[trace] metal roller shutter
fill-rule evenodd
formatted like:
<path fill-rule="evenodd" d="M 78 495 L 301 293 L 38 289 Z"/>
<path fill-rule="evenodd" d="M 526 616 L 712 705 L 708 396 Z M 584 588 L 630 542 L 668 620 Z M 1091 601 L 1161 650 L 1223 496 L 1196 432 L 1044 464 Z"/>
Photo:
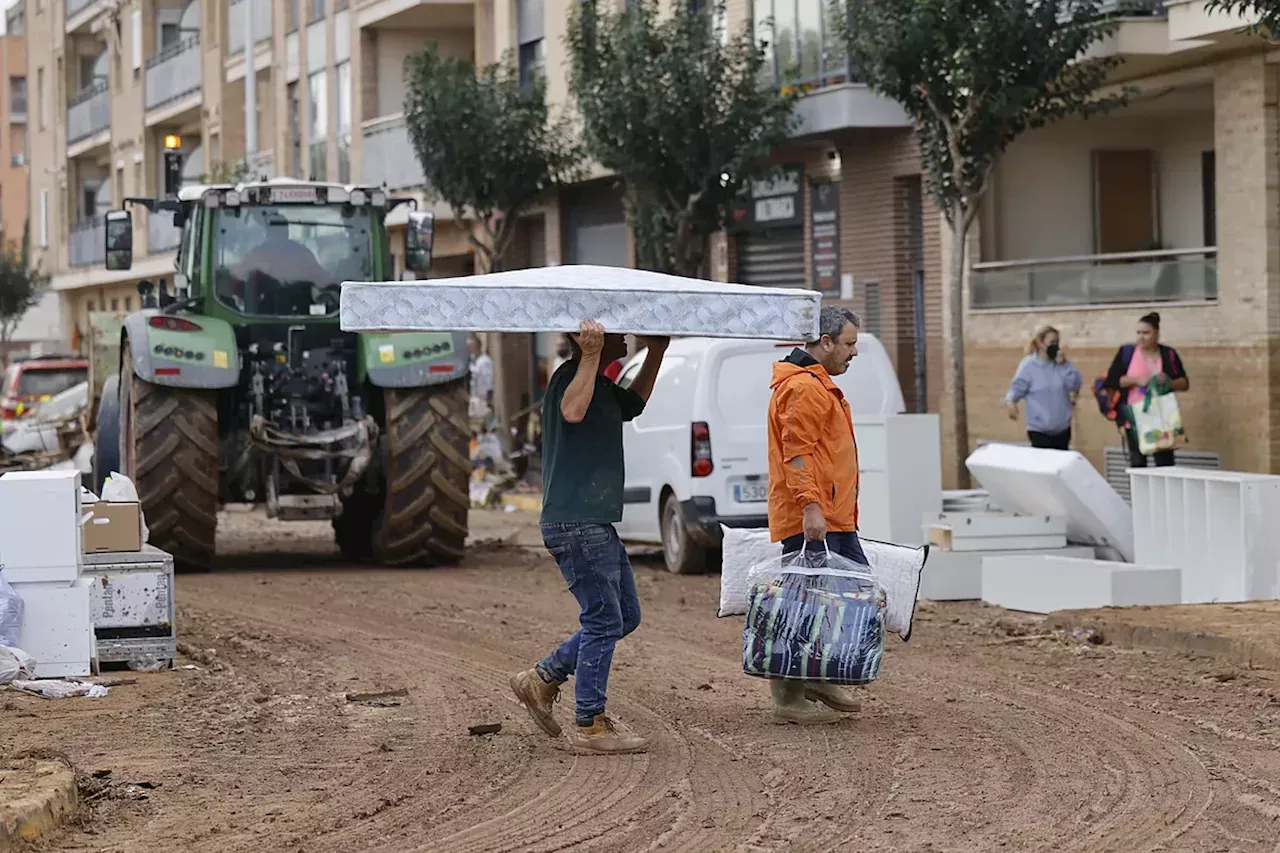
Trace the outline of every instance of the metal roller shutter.
<path fill-rule="evenodd" d="M 779 287 L 807 287 L 806 275 L 804 227 L 800 226 L 739 234 L 737 241 L 738 265 L 738 282 L 746 284 Z"/>

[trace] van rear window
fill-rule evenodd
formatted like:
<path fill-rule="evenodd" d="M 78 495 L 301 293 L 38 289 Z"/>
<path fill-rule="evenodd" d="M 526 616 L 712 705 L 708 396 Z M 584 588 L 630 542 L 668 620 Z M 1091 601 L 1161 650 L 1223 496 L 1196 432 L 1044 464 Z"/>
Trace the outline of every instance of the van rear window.
<path fill-rule="evenodd" d="M 35 397 L 54 396 L 87 381 L 87 368 L 43 369 L 28 368 L 21 371 L 16 394 L 22 397 Z"/>

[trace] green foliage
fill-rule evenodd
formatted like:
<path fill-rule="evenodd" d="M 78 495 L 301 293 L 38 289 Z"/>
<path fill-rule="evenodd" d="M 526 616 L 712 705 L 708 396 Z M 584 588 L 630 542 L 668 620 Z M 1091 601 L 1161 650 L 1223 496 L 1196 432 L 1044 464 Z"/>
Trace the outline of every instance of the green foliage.
<path fill-rule="evenodd" d="M 28 228 L 24 227 L 22 242 L 6 241 L 0 252 L 0 343 L 8 343 L 25 313 L 40 300 L 50 279 L 29 265 L 29 243 Z"/>
<path fill-rule="evenodd" d="M 1072 115 L 1091 116 L 1122 106 L 1128 92 L 1101 96 L 1097 93 L 1120 58 L 1081 60 L 1088 49 L 1115 29 L 1101 13 L 1099 0 L 849 0 L 845 37 L 851 55 L 873 89 L 900 102 L 917 125 L 923 166 L 930 189 L 951 226 L 966 234 L 1001 152 L 1022 133 Z"/>
<path fill-rule="evenodd" d="M 236 184 L 246 181 L 252 180 L 253 176 L 249 164 L 243 159 L 230 163 L 216 162 L 211 165 L 210 171 L 201 176 L 200 182 L 211 184 Z"/>
<path fill-rule="evenodd" d="M 768 57 L 747 32 L 723 40 L 715 22 L 723 17 L 723 0 L 696 13 L 661 14 L 659 0 L 631 0 L 620 13 L 600 9 L 595 2 L 574 3 L 567 39 L 571 60 L 569 86 L 582 115 L 588 153 L 600 164 L 620 177 L 640 268 L 692 276 L 701 274 L 708 236 L 728 224 L 730 211 L 751 179 L 766 176 L 772 169 L 766 161 L 773 150 L 787 141 L 795 127 L 794 107 L 798 93 L 783 94 L 759 85 Z"/>
<path fill-rule="evenodd" d="M 547 190 L 579 178 L 583 151 L 568 117 L 552 117 L 546 101 L 546 83 L 539 74 L 523 88 L 512 55 L 477 72 L 470 62 L 442 57 L 433 43 L 405 60 L 406 98 L 404 110 L 410 138 L 428 184 L 428 193 L 452 206 L 460 228 L 468 233 L 487 270 L 498 270 L 514 235 L 517 221 Z M 486 237 L 481 241 L 461 219 L 466 212 L 474 213 Z"/>
<path fill-rule="evenodd" d="M 1207 11 L 1258 18 L 1256 22 L 1246 28 L 1247 31 L 1263 35 L 1270 40 L 1280 39 L 1280 0 L 1208 0 Z"/>

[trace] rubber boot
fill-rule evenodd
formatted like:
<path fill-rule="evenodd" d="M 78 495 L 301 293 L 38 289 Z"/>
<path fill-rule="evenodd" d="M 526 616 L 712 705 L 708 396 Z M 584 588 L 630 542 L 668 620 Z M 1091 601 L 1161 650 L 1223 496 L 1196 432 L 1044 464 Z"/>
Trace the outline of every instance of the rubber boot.
<path fill-rule="evenodd" d="M 624 725 L 603 714 L 596 716 L 591 727 L 578 725 L 572 739 L 574 747 L 580 750 L 604 754 L 630 754 L 642 752 L 647 749 L 647 740 L 631 731 Z"/>
<path fill-rule="evenodd" d="M 861 709 L 861 702 L 836 685 L 823 682 L 806 682 L 804 694 L 806 698 L 814 702 L 819 702 L 836 711 L 844 713 L 855 713 Z"/>
<path fill-rule="evenodd" d="M 833 711 L 815 706 L 805 698 L 805 683 L 773 678 L 770 682 L 773 702 L 772 715 L 775 722 L 808 725 L 835 723 L 843 719 L 841 715 Z"/>
<path fill-rule="evenodd" d="M 516 697 L 529 713 L 535 724 L 551 737 L 559 737 L 562 732 L 561 726 L 553 717 L 554 703 L 559 701 L 562 682 L 546 682 L 534 668 L 512 676 L 509 683 Z"/>

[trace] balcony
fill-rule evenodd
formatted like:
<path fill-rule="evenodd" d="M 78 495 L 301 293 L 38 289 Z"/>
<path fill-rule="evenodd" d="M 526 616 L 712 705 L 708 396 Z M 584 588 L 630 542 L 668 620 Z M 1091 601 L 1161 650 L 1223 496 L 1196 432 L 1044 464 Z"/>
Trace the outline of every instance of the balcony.
<path fill-rule="evenodd" d="M 145 102 L 148 111 L 172 104 L 192 94 L 200 91 L 202 86 L 202 61 L 198 33 L 168 47 L 146 61 Z"/>
<path fill-rule="evenodd" d="M 67 122 L 67 142 L 69 146 L 97 135 L 109 129 L 110 119 L 108 85 L 103 80 L 83 90 L 73 97 L 68 105 Z"/>
<path fill-rule="evenodd" d="M 1126 303 L 1197 302 L 1216 301 L 1218 293 L 1216 247 L 982 263 L 972 265 L 970 310 L 1031 309 L 1114 305 Z"/>
<path fill-rule="evenodd" d="M 404 117 L 402 113 L 373 119 L 363 124 L 363 171 L 359 177 L 361 183 L 372 185 L 386 184 L 389 189 L 396 190 L 425 186 L 426 182 L 421 166 L 410 142 Z"/>
<path fill-rule="evenodd" d="M 100 0 L 65 0 L 65 15 L 68 22 L 71 19 L 99 1 Z"/>
<path fill-rule="evenodd" d="M 245 6 L 248 0 L 233 0 L 229 8 L 228 25 L 228 55 L 234 55 L 243 52 L 245 39 Z M 256 44 L 269 40 L 272 35 L 272 26 L 271 3 L 267 0 L 253 0 L 252 9 L 252 26 Z"/>
<path fill-rule="evenodd" d="M 105 259 L 105 221 L 103 217 L 97 216 L 80 221 L 72 226 L 68 246 L 68 262 L 71 267 L 80 267 L 103 263 Z"/>
<path fill-rule="evenodd" d="M 157 254 L 174 250 L 179 246 L 182 231 L 172 223 L 173 212 L 159 212 L 148 215 L 148 250 L 150 254 Z"/>

